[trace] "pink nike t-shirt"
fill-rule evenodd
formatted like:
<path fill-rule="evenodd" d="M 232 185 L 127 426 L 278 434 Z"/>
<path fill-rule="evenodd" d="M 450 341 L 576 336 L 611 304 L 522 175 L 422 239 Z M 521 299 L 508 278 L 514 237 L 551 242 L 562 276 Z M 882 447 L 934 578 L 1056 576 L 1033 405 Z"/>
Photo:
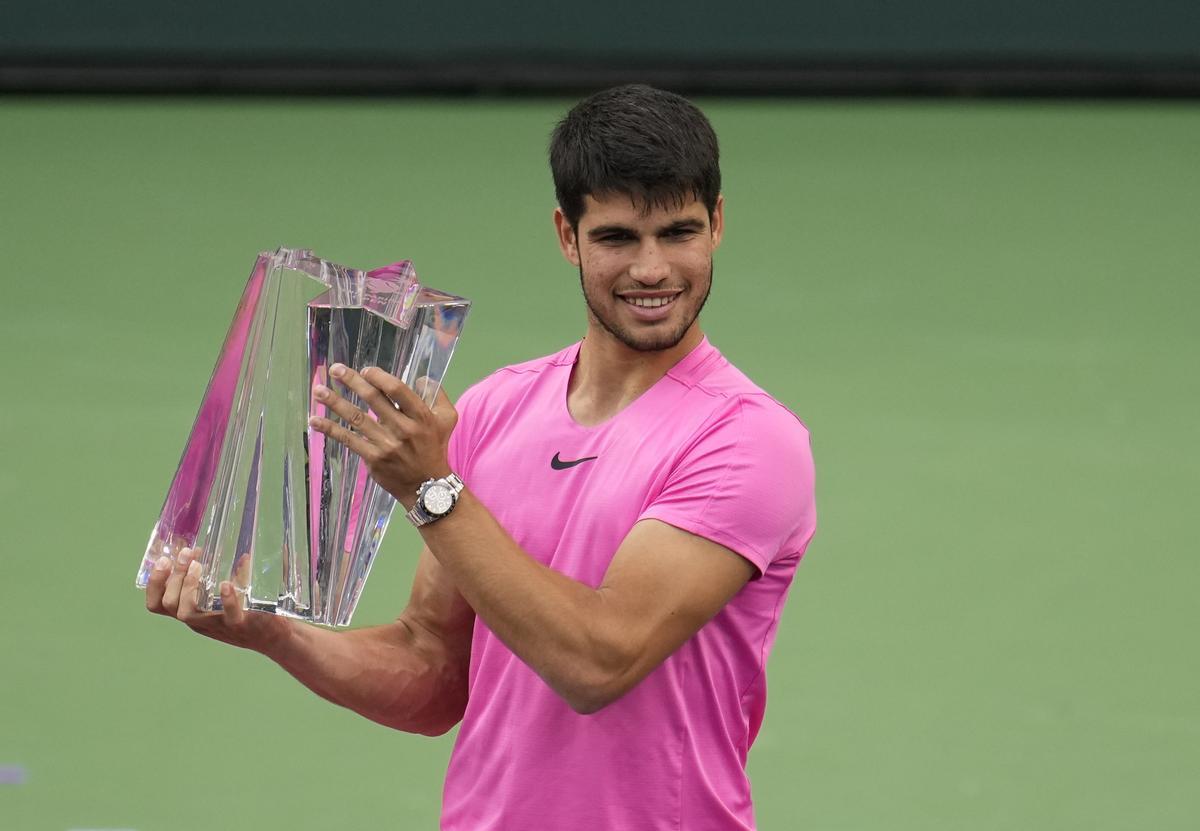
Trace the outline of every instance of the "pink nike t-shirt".
<path fill-rule="evenodd" d="M 599 585 L 617 548 L 637 521 L 655 519 L 715 541 L 750 561 L 758 573 L 717 615 L 628 694 L 595 714 L 579 716 L 477 618 L 472 645 L 469 700 L 446 775 L 442 822 L 444 831 L 621 831 L 754 829 L 755 823 L 745 763 L 766 708 L 765 665 L 792 577 L 816 526 L 809 433 L 794 415 L 748 380 L 705 340 L 646 392 L 606 423 L 586 428 L 574 422 L 567 409 L 568 382 L 581 345 L 576 344 L 552 356 L 499 370 L 467 391 L 458 402 L 460 420 L 450 442 L 450 464 L 526 553 L 548 566 L 591 587 Z"/>

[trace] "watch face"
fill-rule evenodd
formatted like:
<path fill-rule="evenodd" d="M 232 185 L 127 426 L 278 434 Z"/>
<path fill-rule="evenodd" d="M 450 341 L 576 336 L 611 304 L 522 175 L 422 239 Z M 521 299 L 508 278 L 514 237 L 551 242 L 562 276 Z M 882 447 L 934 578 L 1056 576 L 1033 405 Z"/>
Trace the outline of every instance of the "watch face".
<path fill-rule="evenodd" d="M 454 494 L 452 490 L 443 484 L 437 483 L 426 488 L 422 496 L 422 505 L 426 512 L 435 516 L 441 516 L 449 512 L 454 503 Z"/>

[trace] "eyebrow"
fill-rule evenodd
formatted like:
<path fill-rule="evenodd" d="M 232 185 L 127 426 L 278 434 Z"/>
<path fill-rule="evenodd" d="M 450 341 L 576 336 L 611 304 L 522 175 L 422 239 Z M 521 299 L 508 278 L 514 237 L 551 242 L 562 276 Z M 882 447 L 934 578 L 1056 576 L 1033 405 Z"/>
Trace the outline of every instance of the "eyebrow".
<path fill-rule="evenodd" d="M 587 236 L 592 240 L 612 234 L 621 233 L 637 237 L 638 233 L 634 228 L 618 224 L 610 224 L 596 227 L 588 231 Z M 656 235 L 674 231 L 687 230 L 698 231 L 703 229 L 704 223 L 697 219 L 684 219 L 669 224 L 658 229 Z"/>

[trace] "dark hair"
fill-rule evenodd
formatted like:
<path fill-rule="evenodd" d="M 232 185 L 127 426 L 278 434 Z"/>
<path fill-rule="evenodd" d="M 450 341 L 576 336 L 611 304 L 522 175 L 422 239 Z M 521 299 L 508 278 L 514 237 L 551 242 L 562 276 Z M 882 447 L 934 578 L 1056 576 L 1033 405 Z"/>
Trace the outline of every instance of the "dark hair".
<path fill-rule="evenodd" d="M 551 137 L 549 157 L 558 203 L 571 226 L 576 228 L 583 213 L 585 195 L 628 194 L 635 203 L 645 207 L 680 205 L 692 197 L 704 203 L 711 217 L 720 193 L 719 149 L 716 135 L 707 118 L 697 107 L 678 95 L 637 83 L 601 91 L 581 101 L 559 122 Z"/>

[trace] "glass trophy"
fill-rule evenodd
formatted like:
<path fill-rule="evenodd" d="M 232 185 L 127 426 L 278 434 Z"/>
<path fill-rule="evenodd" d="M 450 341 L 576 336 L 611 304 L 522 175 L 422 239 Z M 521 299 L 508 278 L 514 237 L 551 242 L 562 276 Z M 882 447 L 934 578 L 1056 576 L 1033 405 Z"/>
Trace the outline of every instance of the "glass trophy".
<path fill-rule="evenodd" d="M 219 584 L 230 579 L 245 607 L 333 626 L 348 626 L 395 506 L 395 499 L 370 478 L 365 463 L 345 447 L 308 427 L 309 416 L 337 417 L 311 395 L 314 384 L 325 384 L 366 411 L 366 404 L 327 373 L 332 364 L 341 363 L 355 369 L 377 366 L 402 379 L 430 405 L 434 403 L 469 309 L 470 301 L 420 285 L 411 262 L 405 261 L 371 271 L 353 269 L 318 258 L 308 250 L 283 248 L 259 255 L 245 287 L 135 580 L 144 589 L 155 560 L 164 555 L 174 558 L 182 548 L 198 548 L 202 567 L 199 607 L 220 610 Z"/>

